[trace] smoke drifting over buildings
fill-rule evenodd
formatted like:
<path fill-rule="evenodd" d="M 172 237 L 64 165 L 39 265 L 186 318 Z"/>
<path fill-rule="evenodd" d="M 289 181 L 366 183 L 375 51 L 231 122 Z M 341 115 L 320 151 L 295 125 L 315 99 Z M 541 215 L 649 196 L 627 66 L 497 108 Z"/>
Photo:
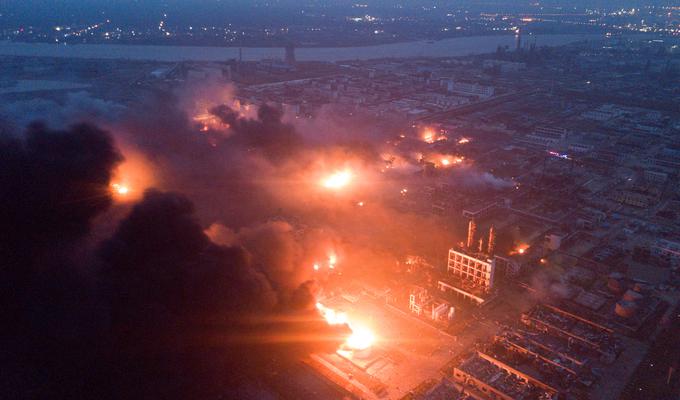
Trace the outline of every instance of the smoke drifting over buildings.
<path fill-rule="evenodd" d="M 112 192 L 111 185 L 119 163 L 125 163 L 110 134 L 92 125 L 76 125 L 66 130 L 53 130 L 38 122 L 19 135 L 2 137 L 0 152 L 3 238 L 0 250 L 5 266 L 0 274 L 3 282 L 3 338 L 11 345 L 2 362 L 17 376 L 4 375 L 1 383 L 6 393 L 46 393 L 59 397 L 116 397 L 121 393 L 127 398 L 163 397 L 184 398 L 188 395 L 218 395 L 233 385 L 239 374 L 223 373 L 237 368 L 231 364 L 239 351 L 248 351 L 251 362 L 240 362 L 243 371 L 274 358 L 295 360 L 312 349 L 335 348 L 346 333 L 346 327 L 329 327 L 315 311 L 316 285 L 302 272 L 299 251 L 290 227 L 284 223 L 263 224 L 243 231 L 234 246 L 222 246 L 211 242 L 197 219 L 192 202 L 182 195 L 149 189 L 99 249 L 86 255 L 79 247 L 91 235 L 94 221 L 109 210 L 115 196 L 127 194 L 129 190 Z M 177 162 L 179 150 L 190 152 L 201 146 L 179 136 L 165 146 L 177 146 L 178 152 L 165 162 Z M 247 128 L 249 132 L 272 129 L 277 117 L 264 117 L 262 124 Z"/>
<path fill-rule="evenodd" d="M 320 132 L 312 138 L 300 134 L 278 109 L 264 104 L 255 111 L 229 105 L 229 99 L 210 108 L 209 117 L 217 120 L 206 130 L 194 123 L 179 104 L 192 103 L 181 94 L 177 97 L 145 99 L 136 110 L 127 109 L 120 120 L 101 119 L 112 134 L 92 125 L 76 125 L 65 130 L 53 130 L 39 123 L 2 138 L 2 214 L 8 238 L 2 242 L 2 255 L 12 263 L 1 274 L 5 304 L 10 305 L 2 319 L 11 327 L 4 335 L 14 345 L 7 361 L 19 375 L 5 378 L 1 385 L 20 392 L 30 387 L 70 397 L 117 397 L 110 393 L 124 393 L 126 398 L 208 396 L 221 395 L 251 369 L 261 371 L 267 363 L 295 361 L 312 351 L 333 350 L 348 336 L 346 325 L 328 326 L 315 308 L 320 286 L 313 280 L 311 265 L 330 256 L 371 269 L 376 276 L 386 273 L 395 261 L 389 249 L 441 252 L 453 241 L 450 233 L 423 217 L 395 209 L 385 202 L 385 193 L 397 194 L 414 170 L 408 167 L 386 174 L 379 172 L 382 161 L 378 151 L 385 139 L 368 140 L 360 133 Z M 493 178 L 465 168 L 458 179 L 502 185 Z M 327 175 L 345 173 L 349 187 L 323 187 Z M 49 360 L 59 360 L 48 375 L 32 372 Z M 36 340 L 45 346 L 29 347 Z"/>
<path fill-rule="evenodd" d="M 297 151 L 301 150 L 302 141 L 292 125 L 283 123 L 282 119 L 283 115 L 281 111 L 266 104 L 258 108 L 256 120 L 240 116 L 238 112 L 226 105 L 221 105 L 213 108 L 209 111 L 217 117 L 235 133 L 230 139 L 244 146 L 260 149 L 264 156 L 276 160 L 292 156 Z"/>

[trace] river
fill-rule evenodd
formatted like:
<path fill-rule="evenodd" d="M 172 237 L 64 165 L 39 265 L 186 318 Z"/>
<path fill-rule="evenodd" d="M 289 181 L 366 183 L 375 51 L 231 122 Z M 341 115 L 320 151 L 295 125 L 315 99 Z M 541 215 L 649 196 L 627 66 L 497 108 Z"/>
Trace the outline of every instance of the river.
<path fill-rule="evenodd" d="M 0 56 L 35 56 L 69 58 L 149 60 L 172 62 L 181 61 L 221 61 L 239 58 L 239 47 L 163 46 L 100 44 L 79 44 L 73 45 L 38 43 L 21 43 L 4 41 L 0 43 Z M 347 60 L 364 60 L 384 58 L 430 57 L 459 56 L 494 52 L 499 45 L 514 48 L 514 35 L 494 35 L 451 38 L 437 41 L 420 41 L 358 47 L 312 48 L 296 48 L 296 59 L 300 61 L 322 61 L 333 62 Z M 604 38 L 604 35 L 590 34 L 557 34 L 553 35 L 529 35 L 522 38 L 525 43 L 534 43 L 538 46 L 557 46 L 583 40 L 595 40 Z M 264 59 L 283 58 L 284 52 L 283 48 L 257 48 L 243 47 L 242 52 L 243 61 L 256 61 Z"/>

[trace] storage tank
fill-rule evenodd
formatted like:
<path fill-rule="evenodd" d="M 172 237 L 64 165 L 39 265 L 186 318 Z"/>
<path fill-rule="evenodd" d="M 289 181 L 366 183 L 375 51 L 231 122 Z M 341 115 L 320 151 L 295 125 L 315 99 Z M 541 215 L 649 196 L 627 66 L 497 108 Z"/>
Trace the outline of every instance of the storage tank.
<path fill-rule="evenodd" d="M 636 302 L 644 297 L 641 293 L 640 293 L 630 289 L 625 292 L 623 296 L 623 300 L 631 302 Z"/>
<path fill-rule="evenodd" d="M 614 277 L 610 277 L 608 280 L 607 285 L 608 289 L 613 293 L 617 294 L 622 292 L 623 290 L 623 286 L 620 280 Z"/>
<path fill-rule="evenodd" d="M 635 313 L 637 309 L 637 305 L 633 302 L 628 301 L 624 300 L 620 300 L 622 301 L 617 302 L 615 308 L 615 314 L 623 318 L 628 318 L 632 317 Z"/>

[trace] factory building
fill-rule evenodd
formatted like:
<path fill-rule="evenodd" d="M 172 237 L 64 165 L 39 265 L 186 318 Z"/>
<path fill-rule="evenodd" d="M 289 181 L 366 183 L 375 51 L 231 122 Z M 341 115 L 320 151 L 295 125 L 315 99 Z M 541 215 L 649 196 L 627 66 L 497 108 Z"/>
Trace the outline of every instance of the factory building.
<path fill-rule="evenodd" d="M 486 248 L 484 244 L 484 238 L 477 239 L 477 225 L 474 219 L 469 220 L 467 240 L 464 248 L 451 248 L 448 253 L 446 276 L 438 281 L 438 289 L 443 292 L 452 292 L 457 296 L 481 305 L 488 301 L 492 296 L 492 289 L 494 288 L 496 271 L 496 260 L 494 256 L 496 241 L 496 233 L 493 224 L 489 230 Z"/>
<path fill-rule="evenodd" d="M 488 290 L 492 288 L 494 284 L 495 260 L 489 259 L 480 259 L 450 248 L 448 259 L 447 272 L 452 275 L 475 284 Z"/>
<path fill-rule="evenodd" d="M 440 291 L 453 293 L 457 297 L 461 297 L 466 300 L 471 301 L 478 305 L 486 303 L 492 296 L 492 287 L 494 286 L 495 260 L 479 258 L 454 249 L 450 249 L 449 253 L 447 269 L 447 276 L 439 280 L 437 285 Z"/>
<path fill-rule="evenodd" d="M 617 339 L 613 336 L 613 331 L 609 328 L 589 320 L 577 315 L 547 304 L 541 304 L 534 307 L 530 312 L 522 314 L 522 322 L 526 325 L 532 327 L 567 338 L 598 352 L 601 356 L 601 360 L 607 363 L 613 362 L 616 358 L 621 350 L 620 344 Z"/>
<path fill-rule="evenodd" d="M 454 369 L 454 380 L 463 386 L 477 398 L 500 399 L 505 400 L 516 400 L 533 398 L 542 399 L 557 399 L 559 394 L 558 390 L 540 381 L 529 375 L 514 368 L 509 365 L 481 352 L 476 352 L 468 359 L 463 362 L 459 367 Z"/>
<path fill-rule="evenodd" d="M 551 127 L 538 127 L 531 133 L 527 135 L 524 141 L 531 144 L 548 148 L 556 147 L 564 143 L 567 137 L 568 132 L 565 128 Z"/>

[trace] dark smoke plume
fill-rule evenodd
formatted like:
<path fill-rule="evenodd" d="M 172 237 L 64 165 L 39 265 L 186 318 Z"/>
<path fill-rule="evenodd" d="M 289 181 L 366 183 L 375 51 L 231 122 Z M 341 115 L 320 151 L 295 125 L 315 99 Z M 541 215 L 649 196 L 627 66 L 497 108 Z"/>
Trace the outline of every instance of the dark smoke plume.
<path fill-rule="evenodd" d="M 292 265 L 286 260 L 290 245 L 277 229 L 262 228 L 252 234 L 260 239 L 254 245 L 260 249 L 253 255 L 241 246 L 227 247 L 218 245 L 210 241 L 194 216 L 192 204 L 180 194 L 147 191 L 144 198 L 121 224 L 114 236 L 102 246 L 101 254 L 106 265 L 105 282 L 111 303 L 113 333 L 113 347 L 117 349 L 116 364 L 126 372 L 121 387 L 130 387 L 129 379 L 147 379 L 154 376 L 160 387 L 148 389 L 155 393 L 172 388 L 173 397 L 200 396 L 216 396 L 227 391 L 242 377 L 233 371 L 261 370 L 268 363 L 293 361 L 313 350 L 331 350 L 339 344 L 345 330 L 328 327 L 315 311 L 316 286 L 313 282 L 297 283 L 281 273 L 295 274 L 279 264 Z M 271 258 L 282 257 L 284 262 Z"/>
<path fill-rule="evenodd" d="M 311 351 L 332 351 L 347 336 L 347 327 L 330 328 L 314 308 L 318 286 L 294 269 L 300 259 L 289 228 L 275 223 L 252 228 L 231 246 L 216 245 L 206 236 L 194 212 L 194 205 L 182 195 L 149 190 L 94 255 L 81 251 L 81 243 L 89 237 L 93 221 L 111 206 L 109 186 L 113 170 L 122 159 L 108 133 L 90 125 L 80 125 L 58 132 L 38 123 L 29 128 L 24 139 L 3 136 L 0 141 L 0 216 L 4 225 L 0 251 L 4 267 L 0 270 L 4 351 L 0 352 L 0 390 L 11 398 L 233 398 L 234 390 L 249 373 L 266 371 L 268 366 L 294 362 Z M 276 251 L 282 258 L 271 257 Z"/>
<path fill-rule="evenodd" d="M 231 139 L 247 147 L 260 149 L 265 156 L 278 160 L 289 157 L 299 150 L 302 140 L 292 125 L 282 122 L 283 115 L 280 110 L 272 106 L 266 104 L 259 107 L 256 119 L 241 117 L 238 112 L 226 105 L 221 105 L 213 108 L 209 111 L 224 123 L 229 125 L 235 135 Z"/>
<path fill-rule="evenodd" d="M 122 159 L 108 134 L 93 126 L 82 124 L 63 131 L 50 130 L 43 124 L 37 123 L 29 126 L 24 140 L 5 137 L 0 144 L 0 200 L 4 206 L 0 208 L 0 218 L 11 233 L 9 249 L 15 246 L 25 246 L 32 248 L 50 243 L 72 240 L 88 232 L 92 218 L 106 210 L 110 206 L 109 183 L 113 169 Z"/>
<path fill-rule="evenodd" d="M 30 126 L 24 136 L 0 136 L 0 221 L 2 225 L 0 241 L 0 320 L 3 349 L 0 353 L 0 388 L 5 396 L 13 398 L 59 398 L 82 388 L 81 372 L 89 369 L 86 355 L 91 348 L 91 333 L 98 329 L 98 317 L 88 278 L 79 272 L 85 261 L 78 251 L 89 231 L 93 219 L 111 206 L 109 183 L 113 169 L 122 159 L 108 134 L 94 126 L 82 124 L 63 130 L 53 130 L 37 123 Z"/>

